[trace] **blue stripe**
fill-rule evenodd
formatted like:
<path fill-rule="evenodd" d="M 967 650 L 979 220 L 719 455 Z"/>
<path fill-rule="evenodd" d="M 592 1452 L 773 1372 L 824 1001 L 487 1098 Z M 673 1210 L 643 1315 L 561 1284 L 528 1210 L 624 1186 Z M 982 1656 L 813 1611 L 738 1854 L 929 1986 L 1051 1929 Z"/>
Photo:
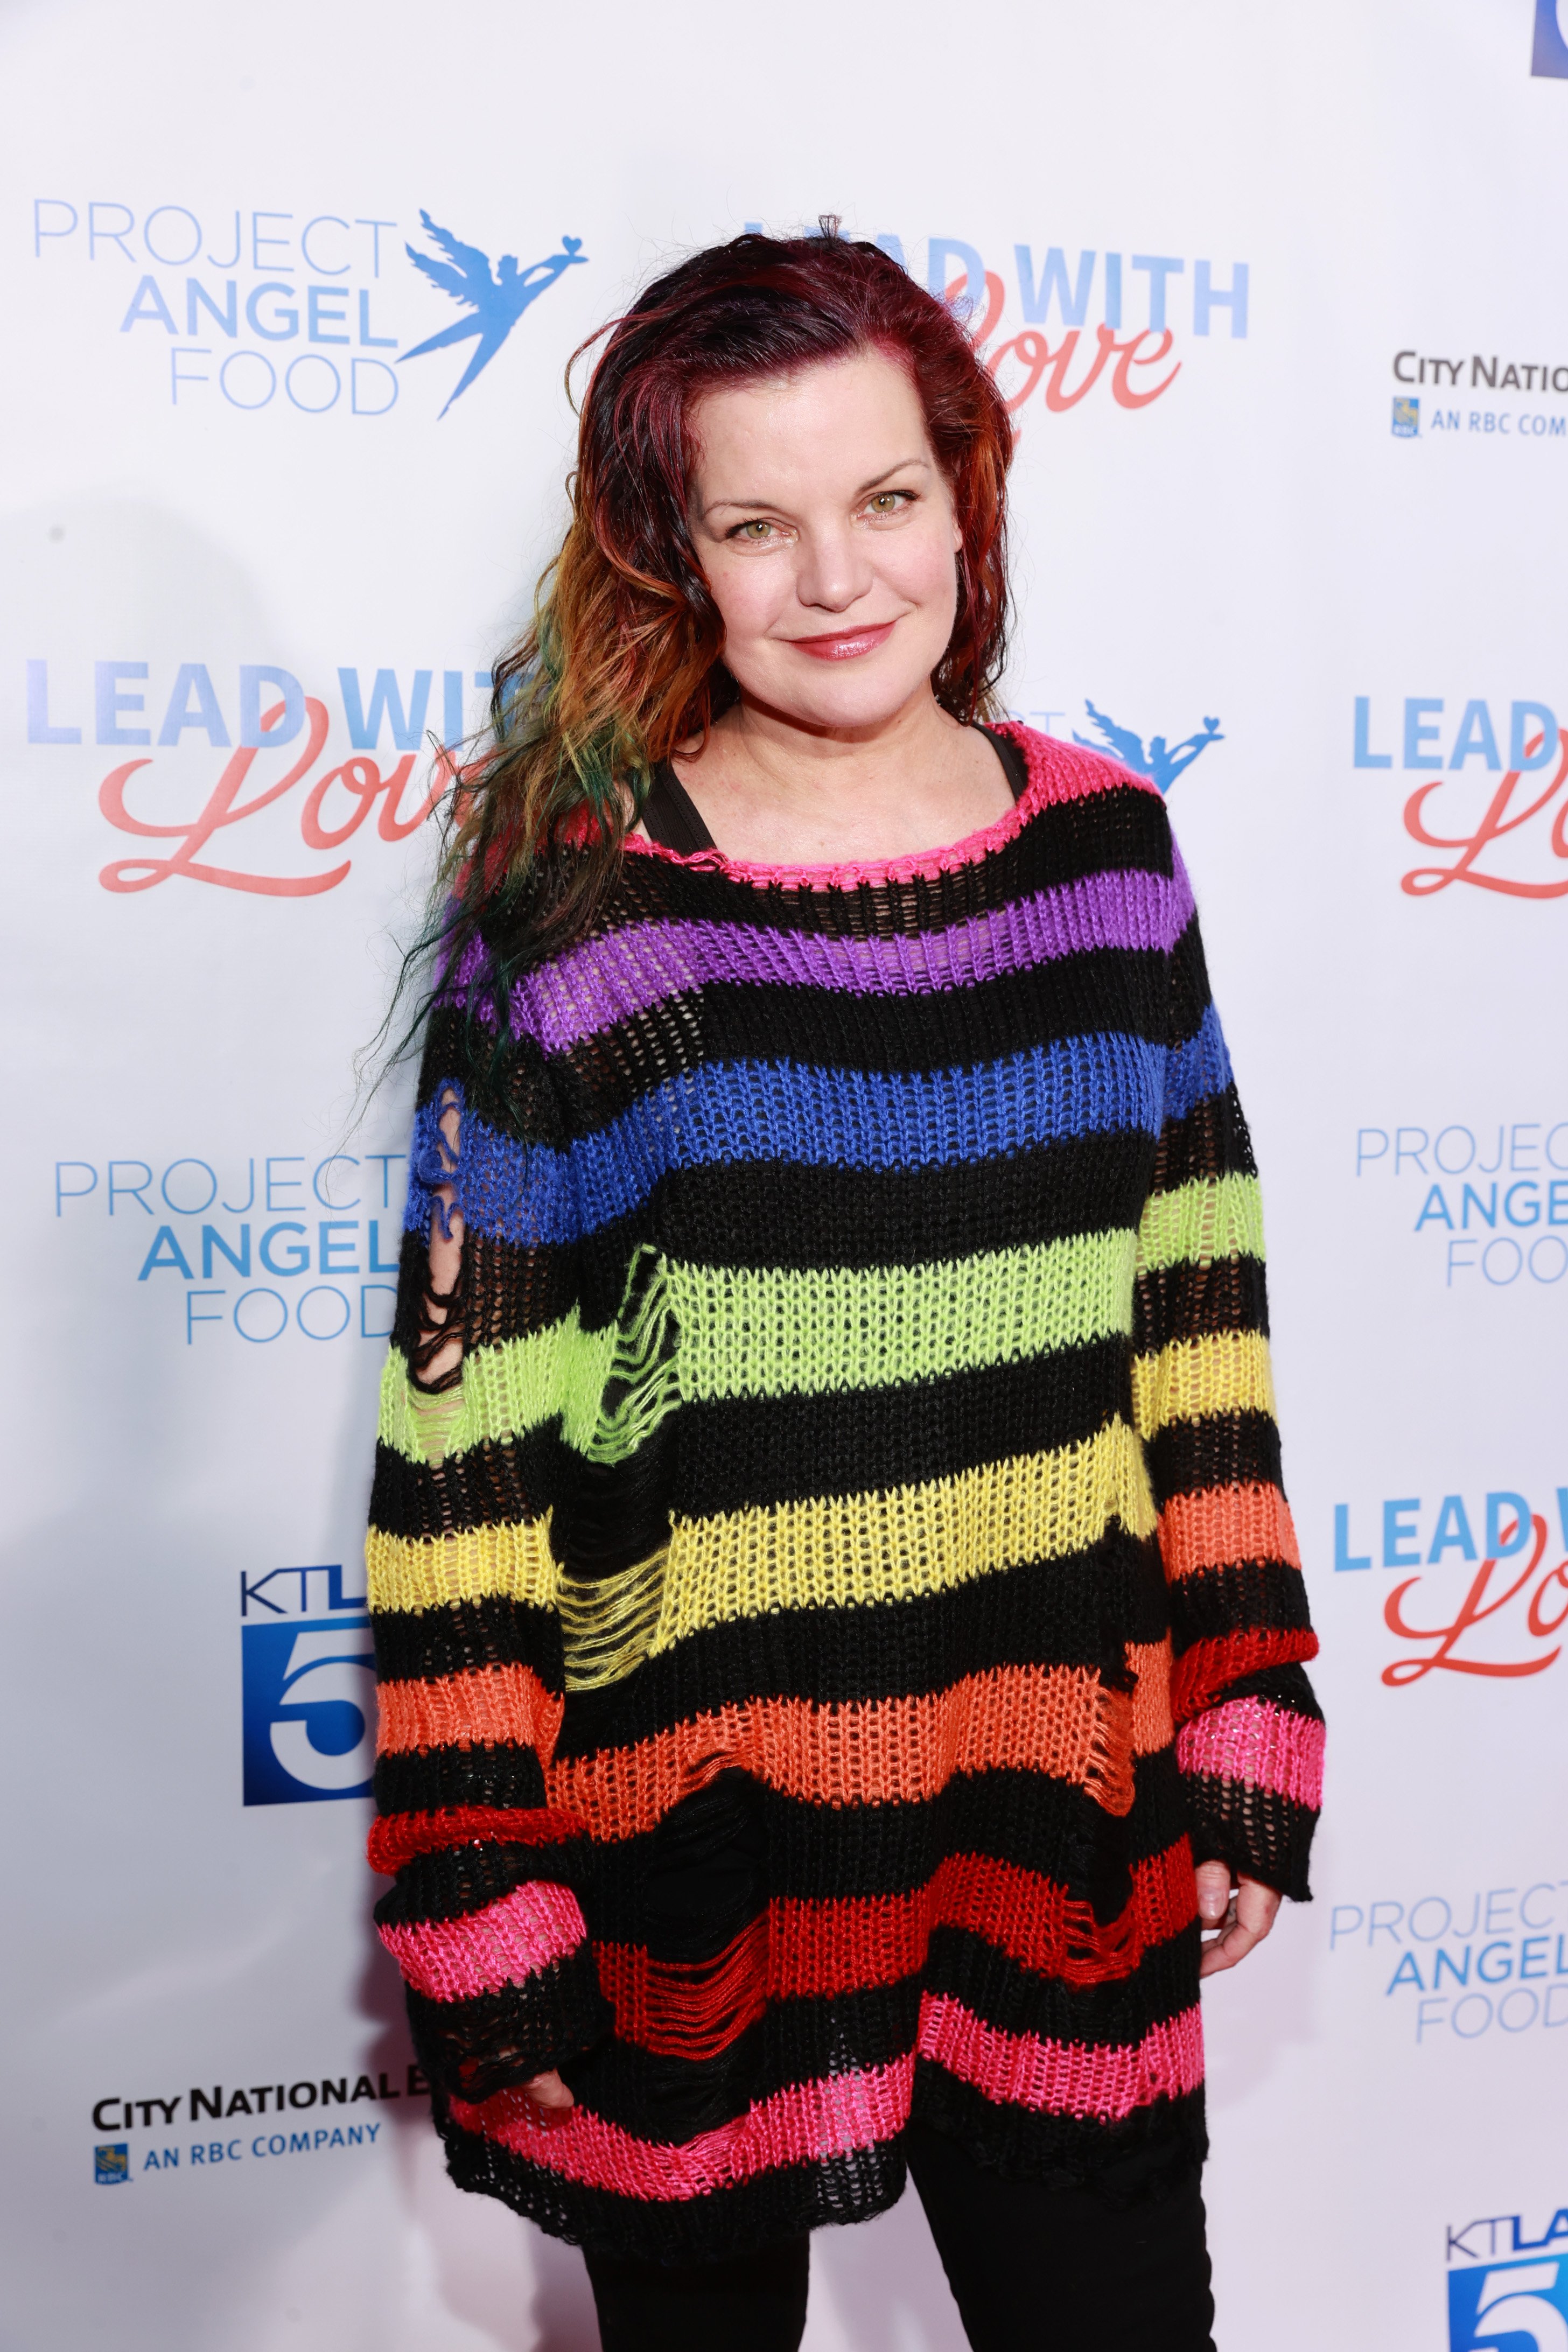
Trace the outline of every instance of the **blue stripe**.
<path fill-rule="evenodd" d="M 1184 1046 L 1170 1049 L 1165 1057 L 1164 1095 L 1164 1117 L 1168 1121 L 1185 1118 L 1199 1102 L 1221 1093 L 1231 1084 L 1232 1068 L 1215 1008 L 1209 1004 L 1198 1032 Z"/>
<path fill-rule="evenodd" d="M 562 1150 L 519 1144 L 474 1118 L 464 1118 L 456 1191 L 465 1221 L 476 1231 L 521 1246 L 567 1244 L 637 1209 L 666 1173 L 701 1166 L 776 1161 L 889 1171 L 977 1161 L 1093 1133 L 1160 1130 L 1164 1050 L 1135 1036 L 1102 1033 L 1068 1040 L 966 1070 L 896 1076 L 792 1064 L 742 1062 L 704 1066 L 656 1088 L 605 1129 Z M 406 1221 L 409 1231 L 427 1230 L 440 1164 L 429 1105 L 416 1120 Z M 1190 1092 L 1199 1074 L 1192 1061 L 1200 1039 L 1169 1058 Z M 1225 1055 L 1215 1027 L 1212 1050 Z"/>

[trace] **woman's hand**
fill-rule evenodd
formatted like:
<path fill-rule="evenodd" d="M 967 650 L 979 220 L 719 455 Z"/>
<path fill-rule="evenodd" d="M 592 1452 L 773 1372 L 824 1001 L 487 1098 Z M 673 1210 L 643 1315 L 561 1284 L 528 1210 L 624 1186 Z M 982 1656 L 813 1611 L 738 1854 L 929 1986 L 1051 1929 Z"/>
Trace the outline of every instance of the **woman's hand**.
<path fill-rule="evenodd" d="M 1234 1967 L 1270 1933 L 1282 1899 L 1279 1892 L 1241 1874 L 1233 1874 L 1228 1865 L 1213 1860 L 1196 1866 L 1194 1873 L 1201 1927 L 1220 1931 L 1204 1943 L 1200 1966 L 1200 1978 Z"/>
<path fill-rule="evenodd" d="M 525 2095 L 547 2113 L 564 2113 L 573 2108 L 575 2103 L 574 2096 L 557 2071 L 550 2070 L 538 2075 L 522 2085 Z"/>

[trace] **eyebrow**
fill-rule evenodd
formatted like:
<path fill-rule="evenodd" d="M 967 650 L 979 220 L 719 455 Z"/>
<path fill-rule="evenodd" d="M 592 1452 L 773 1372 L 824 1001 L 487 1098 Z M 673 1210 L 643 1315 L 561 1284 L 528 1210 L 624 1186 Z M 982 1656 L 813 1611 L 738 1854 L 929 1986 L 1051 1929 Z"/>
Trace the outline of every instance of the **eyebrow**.
<path fill-rule="evenodd" d="M 916 467 L 927 471 L 931 470 L 930 461 L 919 456 L 898 460 L 878 476 L 859 485 L 854 495 L 858 499 L 874 491 L 897 473 Z M 775 503 L 767 498 L 757 497 L 745 499 L 727 498 L 715 499 L 702 509 L 705 517 L 725 508 L 764 508 Z"/>

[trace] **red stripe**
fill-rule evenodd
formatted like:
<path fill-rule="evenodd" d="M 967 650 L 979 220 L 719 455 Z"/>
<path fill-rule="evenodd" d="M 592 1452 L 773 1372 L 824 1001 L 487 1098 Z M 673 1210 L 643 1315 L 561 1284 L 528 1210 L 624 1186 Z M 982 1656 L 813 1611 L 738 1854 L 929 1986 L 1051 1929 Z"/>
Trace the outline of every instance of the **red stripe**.
<path fill-rule="evenodd" d="M 1127 1978 L 1150 1950 L 1183 1933 L 1196 1915 L 1190 1848 L 1184 1836 L 1163 1853 L 1135 1865 L 1133 1896 L 1116 1921 L 1097 1923 L 1089 1906 L 1044 1876 L 987 1856 L 963 1853 L 946 1858 L 926 1887 L 900 1895 L 815 1902 L 780 1898 L 711 1962 L 681 1965 L 652 1959 L 640 1946 L 605 1943 L 594 1947 L 601 1984 L 616 2009 L 617 2035 L 652 2052 L 692 2058 L 710 2056 L 737 2038 L 772 2000 L 830 1999 L 902 1980 L 923 1969 L 932 1930 L 945 1925 L 973 1934 L 1026 1969 L 1079 1989 Z"/>
<path fill-rule="evenodd" d="M 409 1861 L 421 1855 L 466 1845 L 491 1843 L 543 1845 L 566 1843 L 582 1835 L 582 1826 L 572 1814 L 546 1808 L 517 1810 L 475 1806 L 383 1816 L 374 1822 L 367 1841 L 367 1857 L 374 1871 L 392 1876 Z"/>
<path fill-rule="evenodd" d="M 1268 1667 L 1310 1660 L 1318 1654 L 1318 1636 L 1309 1630 L 1253 1629 L 1195 1643 L 1174 1662 L 1172 1695 L 1174 1720 L 1179 1727 L 1218 1703 L 1229 1684 Z"/>

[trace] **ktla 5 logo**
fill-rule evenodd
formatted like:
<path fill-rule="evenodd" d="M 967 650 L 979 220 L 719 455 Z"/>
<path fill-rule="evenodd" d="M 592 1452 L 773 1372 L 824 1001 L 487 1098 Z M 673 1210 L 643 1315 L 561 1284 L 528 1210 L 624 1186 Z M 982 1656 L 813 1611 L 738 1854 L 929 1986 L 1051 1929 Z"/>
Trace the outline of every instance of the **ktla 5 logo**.
<path fill-rule="evenodd" d="M 243 1701 L 243 1802 L 247 1806 L 363 1797 L 371 1791 L 374 1757 L 375 1718 L 374 1646 L 363 1595 L 345 1596 L 342 1565 L 279 1568 L 255 1579 L 241 1574 Z"/>
<path fill-rule="evenodd" d="M 1448 2282 L 1449 2352 L 1568 2352 L 1568 2263 L 1558 2257 L 1450 2272 Z"/>

